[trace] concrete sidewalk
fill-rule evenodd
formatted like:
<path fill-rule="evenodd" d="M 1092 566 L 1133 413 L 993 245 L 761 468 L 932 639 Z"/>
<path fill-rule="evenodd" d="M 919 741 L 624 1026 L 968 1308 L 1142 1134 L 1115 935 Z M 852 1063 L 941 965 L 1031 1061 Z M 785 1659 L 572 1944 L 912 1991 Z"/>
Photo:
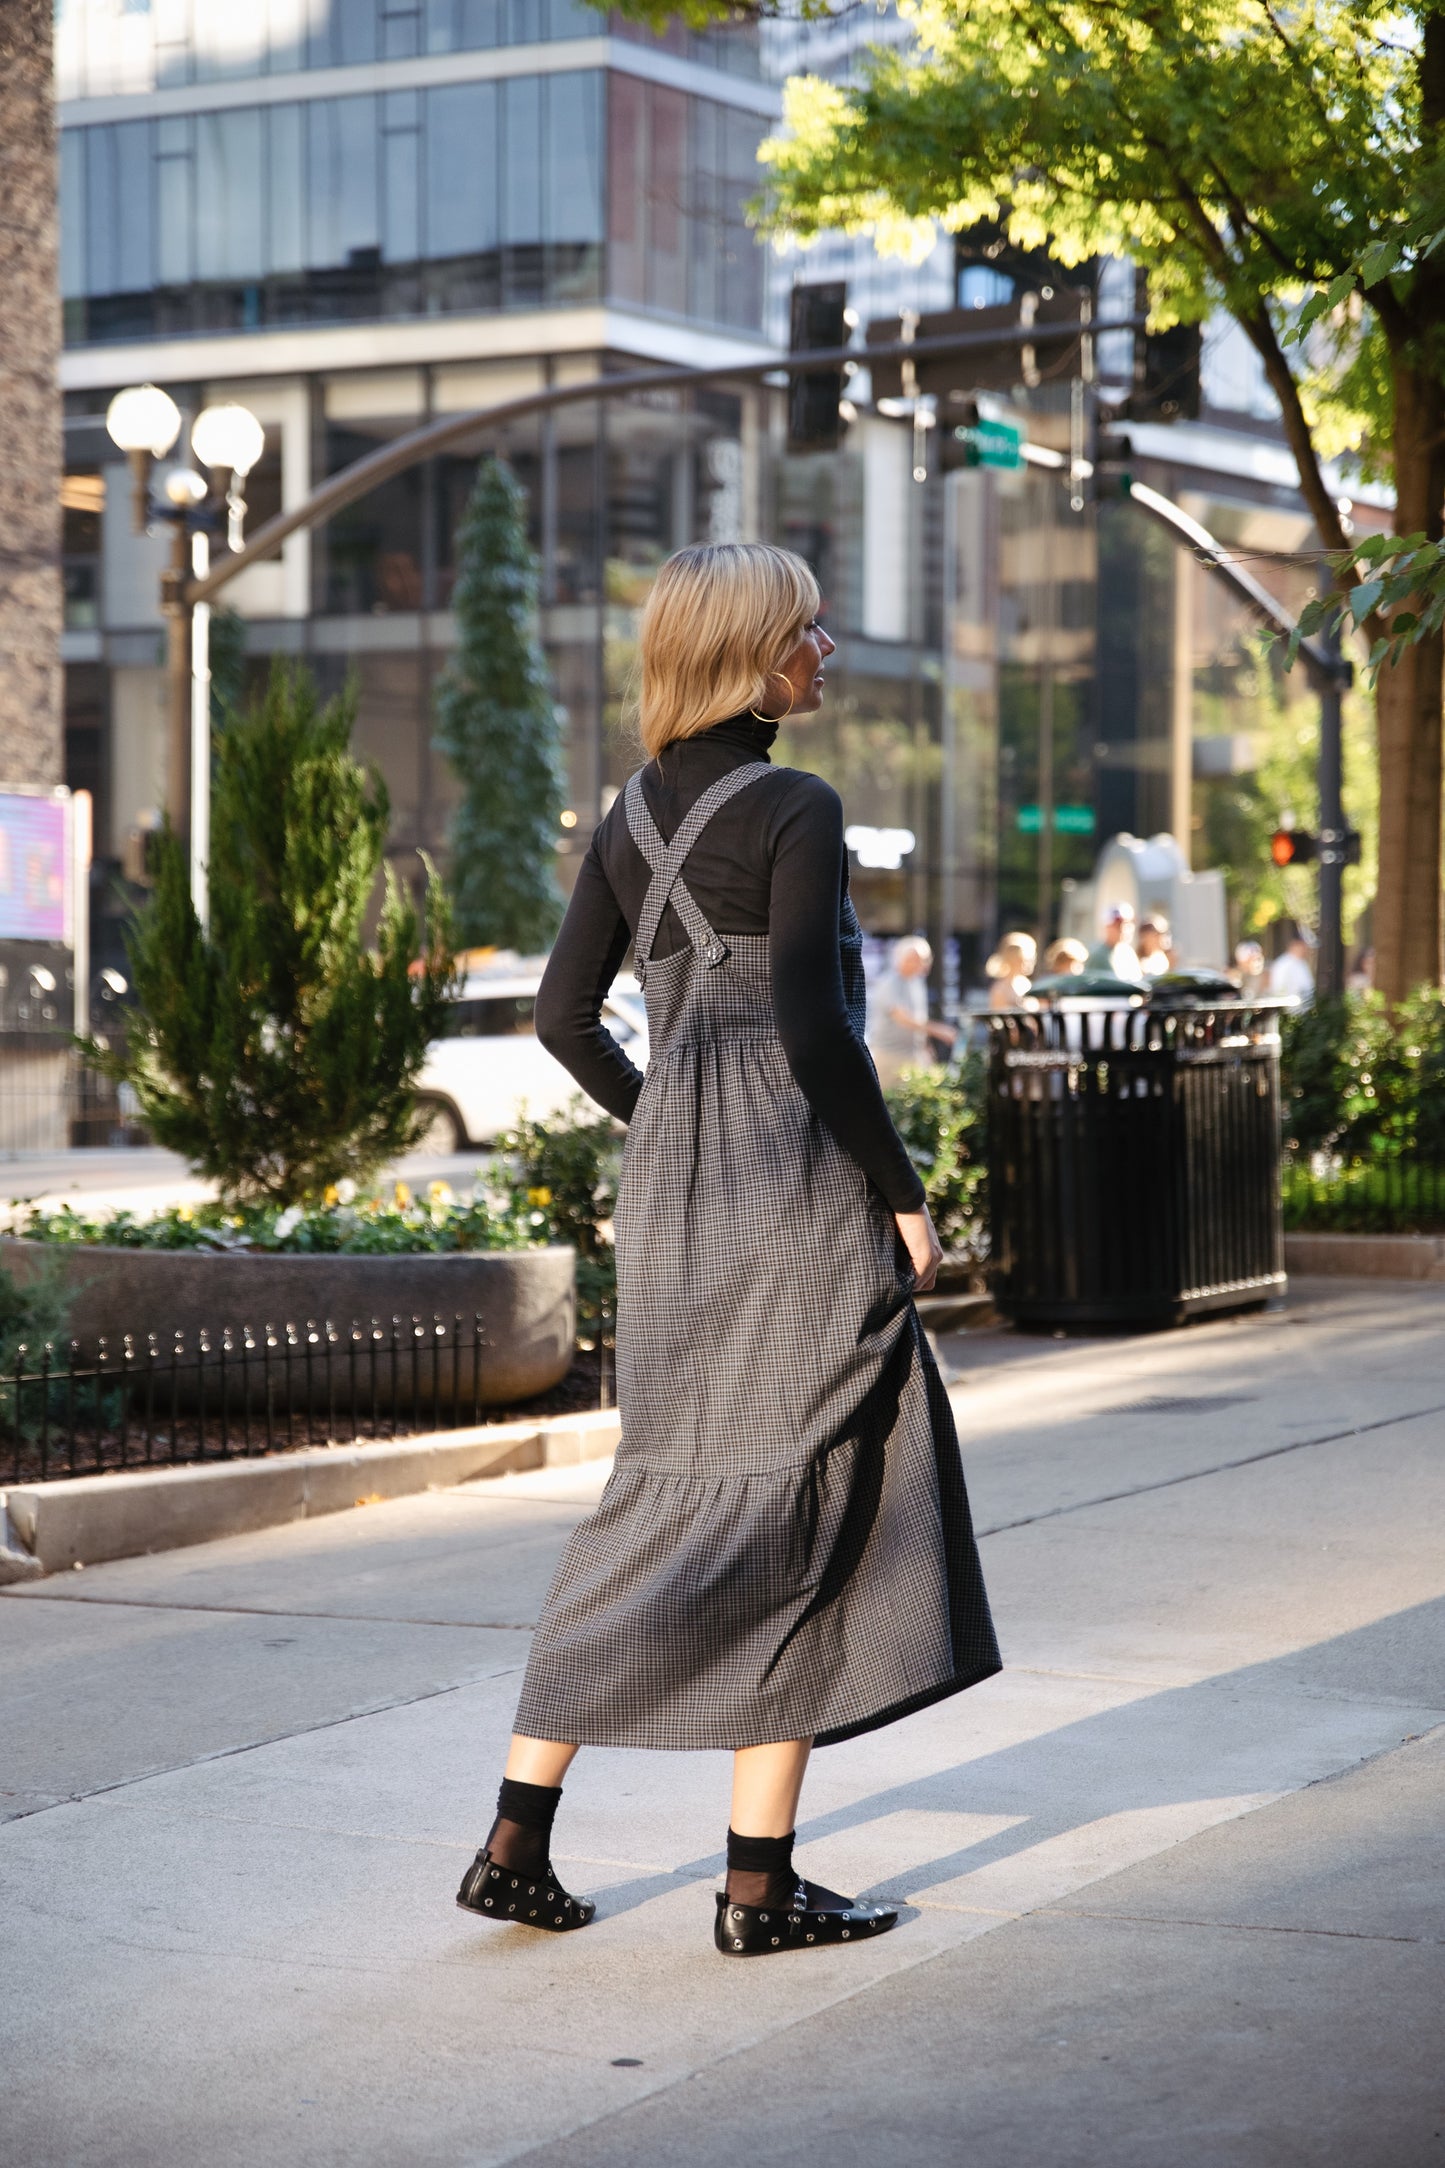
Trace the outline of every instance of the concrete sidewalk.
<path fill-rule="evenodd" d="M 1287 1312 L 1135 1341 L 1054 1342 L 965 1334 L 945 1346 L 1007 1670 L 976 1692 L 817 1758 L 803 1802 L 801 1858 L 819 1878 L 904 1900 L 904 1923 L 879 1943 L 758 1966 L 728 1966 L 707 1940 L 727 1802 L 726 1757 L 586 1753 L 558 1823 L 558 1864 L 602 1905 L 597 1926 L 561 1942 L 483 1926 L 452 1907 L 454 1886 L 485 1825 L 531 1622 L 563 1537 L 598 1488 L 601 1470 L 544 1470 L 22 1587 L 0 1596 L 0 1775 L 13 1819 L 0 1834 L 4 2155 L 29 2164 L 411 2164 L 786 2162 L 793 2168 L 966 2160 L 972 2168 L 1274 2168 L 1278 2162 L 1401 2168 L 1445 2161 L 1439 2010 L 1445 1979 L 1445 1879 L 1439 1806 L 1445 1714 L 1445 1289 L 1334 1284 L 1299 1290 Z"/>

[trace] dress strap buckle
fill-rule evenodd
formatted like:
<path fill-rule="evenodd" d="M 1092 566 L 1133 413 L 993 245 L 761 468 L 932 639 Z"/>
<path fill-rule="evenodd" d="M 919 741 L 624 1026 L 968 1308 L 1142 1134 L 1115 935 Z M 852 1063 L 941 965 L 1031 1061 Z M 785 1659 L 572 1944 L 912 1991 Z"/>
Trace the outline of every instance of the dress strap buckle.
<path fill-rule="evenodd" d="M 636 974 L 645 988 L 647 967 L 663 912 L 671 902 L 699 961 L 713 969 L 731 954 L 727 943 L 702 913 L 682 877 L 682 866 L 709 820 L 729 799 L 772 770 L 767 762 L 746 763 L 718 779 L 694 804 L 669 844 L 665 844 L 643 796 L 640 770 L 629 779 L 625 794 L 625 809 L 632 838 L 653 871 L 635 933 Z"/>

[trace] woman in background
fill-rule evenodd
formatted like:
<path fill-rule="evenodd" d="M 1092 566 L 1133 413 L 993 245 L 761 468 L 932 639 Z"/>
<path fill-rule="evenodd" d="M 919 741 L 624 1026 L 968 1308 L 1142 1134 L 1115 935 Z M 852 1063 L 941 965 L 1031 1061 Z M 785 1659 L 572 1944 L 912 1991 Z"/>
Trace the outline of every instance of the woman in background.
<path fill-rule="evenodd" d="M 1003 937 L 996 952 L 987 959 L 985 970 L 991 982 L 988 1005 L 991 1010 L 1004 1010 L 1026 1006 L 1037 962 L 1037 945 L 1033 936 L 1023 932 L 1011 932 Z"/>

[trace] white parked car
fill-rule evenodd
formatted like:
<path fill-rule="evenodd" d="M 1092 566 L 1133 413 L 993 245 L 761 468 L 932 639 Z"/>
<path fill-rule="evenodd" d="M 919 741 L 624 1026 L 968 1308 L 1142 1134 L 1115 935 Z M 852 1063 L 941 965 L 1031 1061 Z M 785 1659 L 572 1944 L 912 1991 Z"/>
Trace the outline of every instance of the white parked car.
<path fill-rule="evenodd" d="M 575 1081 L 544 1048 L 535 1035 L 534 1011 L 541 970 L 523 970 L 470 973 L 452 1004 L 447 1036 L 432 1042 L 415 1091 L 429 1120 L 416 1149 L 441 1156 L 494 1140 L 513 1125 L 523 1102 L 528 1117 L 544 1120 L 560 1112 L 580 1090 Z M 634 977 L 620 976 L 603 1006 L 602 1021 L 639 1070 L 647 1065 L 646 1007 Z"/>

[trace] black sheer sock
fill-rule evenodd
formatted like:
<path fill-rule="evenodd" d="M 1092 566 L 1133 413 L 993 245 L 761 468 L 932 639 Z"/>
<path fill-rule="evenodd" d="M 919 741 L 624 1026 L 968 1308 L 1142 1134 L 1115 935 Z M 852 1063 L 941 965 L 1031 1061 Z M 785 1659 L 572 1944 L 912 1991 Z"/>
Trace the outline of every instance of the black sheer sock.
<path fill-rule="evenodd" d="M 742 1905 L 786 1908 L 791 1902 L 798 1881 L 791 1864 L 795 1832 L 782 1837 L 760 1837 L 740 1835 L 729 1828 L 727 1838 L 727 1867 L 726 1892 L 729 1899 Z"/>
<path fill-rule="evenodd" d="M 552 1824 L 562 1795 L 562 1787 L 546 1787 L 503 1778 L 499 1791 L 497 1815 L 484 1847 L 498 1865 L 523 1873 L 542 1873 L 549 1863 Z"/>

